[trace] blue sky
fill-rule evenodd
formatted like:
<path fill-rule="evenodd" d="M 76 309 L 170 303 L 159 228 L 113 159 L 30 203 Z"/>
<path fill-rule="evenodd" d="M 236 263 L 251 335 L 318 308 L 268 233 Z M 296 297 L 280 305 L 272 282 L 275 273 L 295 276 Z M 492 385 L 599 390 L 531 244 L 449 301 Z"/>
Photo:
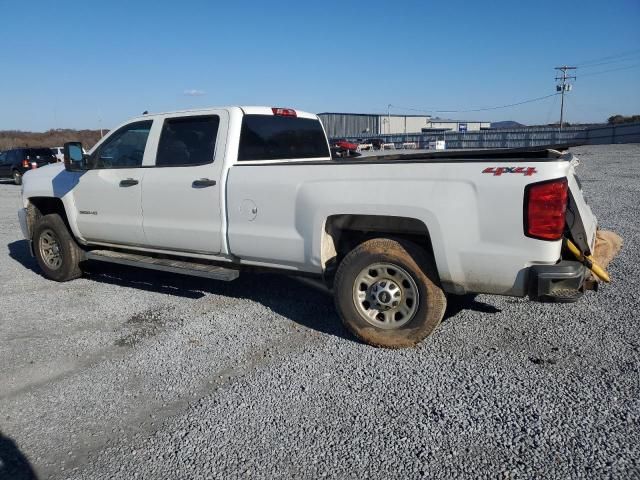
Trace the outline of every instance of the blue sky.
<path fill-rule="evenodd" d="M 421 109 L 466 109 L 507 104 L 554 93 L 554 65 L 582 63 L 631 51 L 626 58 L 615 57 L 611 63 L 579 69 L 573 91 L 567 96 L 567 121 L 602 121 L 612 114 L 640 114 L 640 1 L 616 1 L 456 2 L 406 1 L 384 2 L 315 1 L 268 2 L 166 1 L 17 1 L 0 0 L 0 46 L 0 129 L 44 130 L 50 128 L 82 128 L 111 127 L 145 110 L 157 111 L 230 104 L 289 106 L 309 111 L 386 112 L 388 104 Z M 502 110 L 440 114 L 450 118 L 492 120 L 512 119 L 526 123 L 546 123 L 557 120 L 560 100 L 554 98 Z M 626 67 L 632 68 L 594 75 L 600 71 Z"/>

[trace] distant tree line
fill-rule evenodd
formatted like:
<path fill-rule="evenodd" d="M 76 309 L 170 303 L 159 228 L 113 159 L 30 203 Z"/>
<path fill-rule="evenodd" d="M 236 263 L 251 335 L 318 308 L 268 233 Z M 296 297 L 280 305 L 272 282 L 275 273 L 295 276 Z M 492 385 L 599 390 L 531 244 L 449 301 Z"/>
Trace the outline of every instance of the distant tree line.
<path fill-rule="evenodd" d="M 100 134 L 100 130 L 53 129 L 43 132 L 29 132 L 13 130 L 0 131 L 0 151 L 20 147 L 50 147 L 62 146 L 66 142 L 79 141 L 83 143 L 83 147 L 88 150 L 101 138 Z M 105 135 L 107 130 L 103 130 Z"/>
<path fill-rule="evenodd" d="M 625 116 L 621 115 L 614 115 L 608 118 L 608 124 L 615 125 L 613 124 L 631 123 L 636 122 L 640 122 L 640 115 Z"/>

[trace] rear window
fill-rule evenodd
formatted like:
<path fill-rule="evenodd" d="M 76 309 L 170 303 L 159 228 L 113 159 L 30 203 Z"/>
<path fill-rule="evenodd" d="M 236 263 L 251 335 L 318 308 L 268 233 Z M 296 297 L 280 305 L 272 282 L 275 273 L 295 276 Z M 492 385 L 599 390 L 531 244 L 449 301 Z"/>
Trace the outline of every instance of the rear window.
<path fill-rule="evenodd" d="M 36 148 L 32 149 L 26 149 L 25 152 L 25 156 L 30 156 L 51 157 L 54 153 L 50 150 L 52 149 L 44 148 Z"/>
<path fill-rule="evenodd" d="M 324 133 L 319 120 L 293 117 L 258 115 L 244 115 L 242 125 L 238 157 L 239 161 L 266 160 L 295 159 L 317 158 L 330 156 Z"/>

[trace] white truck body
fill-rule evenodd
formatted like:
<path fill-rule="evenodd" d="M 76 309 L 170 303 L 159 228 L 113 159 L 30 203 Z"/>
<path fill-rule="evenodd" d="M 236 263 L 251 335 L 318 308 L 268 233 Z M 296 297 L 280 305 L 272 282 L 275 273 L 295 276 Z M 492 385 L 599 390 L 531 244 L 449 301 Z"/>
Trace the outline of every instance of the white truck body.
<path fill-rule="evenodd" d="M 307 159 L 237 161 L 243 115 L 274 115 L 268 107 L 229 107 L 140 116 L 116 128 L 89 152 L 89 156 L 123 126 L 139 121 L 152 121 L 141 166 L 130 168 L 108 168 L 74 172 L 66 171 L 63 165 L 53 165 L 30 172 L 24 177 L 22 223 L 28 239 L 27 210 L 32 198 L 53 197 L 62 201 L 71 230 L 79 243 L 88 246 L 126 247 L 132 250 L 169 253 L 179 256 L 210 259 L 228 263 L 265 266 L 320 275 L 335 251 L 326 223 L 338 215 L 413 218 L 426 227 L 443 290 L 454 293 L 479 292 L 521 296 L 527 294 L 526 269 L 533 265 L 553 265 L 560 259 L 561 241 L 541 241 L 523 235 L 523 190 L 529 183 L 567 177 L 572 191 L 580 192 L 575 182 L 572 161 L 559 154 L 540 159 L 472 159 L 442 157 L 421 161 L 411 158 L 391 161 L 371 156 L 364 160 L 332 160 L 329 156 Z M 197 166 L 155 167 L 155 159 L 163 123 L 167 119 L 216 114 L 220 119 L 213 163 Z M 590 247 L 595 240 L 596 221 L 579 194 Z M 214 188 L 192 188 L 192 181 L 201 178 L 214 179 Z M 486 173 L 487 169 L 521 167 L 520 173 Z M 137 185 L 122 189 L 121 180 L 136 179 Z M 297 111 L 297 117 L 317 120 L 316 115 Z"/>
<path fill-rule="evenodd" d="M 525 231 L 525 191 L 530 185 L 559 180 L 567 182 L 572 200 L 568 212 L 580 220 L 579 233 L 585 253 L 594 248 L 597 221 L 584 201 L 575 177 L 573 157 L 553 150 L 498 152 L 437 152 L 425 154 L 396 154 L 347 159 L 332 159 L 325 135 L 318 149 L 320 155 L 280 158 L 239 158 L 243 135 L 256 135 L 250 128 L 243 134 L 244 119 L 259 122 L 287 112 L 324 134 L 317 116 L 306 112 L 260 107 L 226 107 L 147 115 L 135 118 L 111 131 L 88 153 L 93 162 L 110 162 L 108 152 L 111 137 L 142 124 L 147 136 L 135 166 L 99 167 L 75 170 L 56 164 L 29 172 L 23 179 L 23 208 L 19 214 L 25 237 L 32 240 L 35 218 L 31 211 L 40 209 L 43 201 L 59 200 L 75 241 L 85 249 L 105 248 L 215 262 L 238 270 L 246 266 L 268 267 L 307 275 L 326 276 L 344 253 L 344 240 L 354 231 L 367 235 L 383 232 L 388 236 L 406 236 L 423 243 L 433 259 L 442 291 L 458 294 L 471 292 L 521 296 L 530 294 L 531 266 L 554 266 L 561 261 L 562 240 L 530 238 Z M 213 158 L 202 164 L 165 166 L 156 164 L 164 128 L 205 117 L 218 121 Z"/>

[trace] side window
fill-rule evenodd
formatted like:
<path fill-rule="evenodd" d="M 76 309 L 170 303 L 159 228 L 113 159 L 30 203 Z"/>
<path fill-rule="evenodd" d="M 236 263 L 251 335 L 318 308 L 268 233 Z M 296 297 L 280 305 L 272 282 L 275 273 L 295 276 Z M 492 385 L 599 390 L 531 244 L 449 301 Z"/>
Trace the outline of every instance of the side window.
<path fill-rule="evenodd" d="M 132 123 L 123 127 L 117 131 L 94 153 L 89 160 L 90 168 L 96 169 L 111 168 L 129 168 L 138 167 L 142 165 L 145 148 L 147 140 L 152 124 L 152 120 Z"/>
<path fill-rule="evenodd" d="M 219 116 L 188 116 L 190 117 L 170 118 L 164 121 L 156 158 L 156 166 L 162 167 L 177 166 L 191 166 L 212 163 L 214 159 L 215 145 L 219 124 Z"/>

